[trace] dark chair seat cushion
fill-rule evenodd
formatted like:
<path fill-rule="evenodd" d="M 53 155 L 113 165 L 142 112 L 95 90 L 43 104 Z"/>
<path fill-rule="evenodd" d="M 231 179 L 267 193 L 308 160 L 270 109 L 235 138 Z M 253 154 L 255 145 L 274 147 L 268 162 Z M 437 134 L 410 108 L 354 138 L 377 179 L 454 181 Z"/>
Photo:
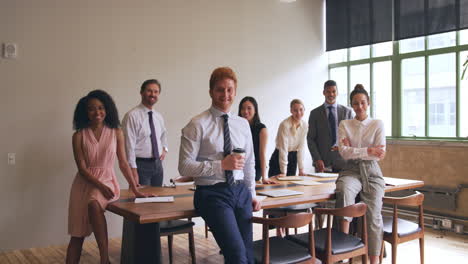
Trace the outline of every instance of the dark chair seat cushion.
<path fill-rule="evenodd" d="M 304 212 L 308 210 L 306 209 L 312 208 L 317 206 L 317 204 L 315 203 L 304 203 L 306 204 L 301 204 L 293 205 L 282 207 L 266 209 L 265 211 L 268 212 Z"/>
<path fill-rule="evenodd" d="M 160 222 L 160 232 L 163 233 L 170 233 L 175 232 L 194 226 L 194 222 L 186 220 L 168 220 L 170 221 L 166 221 Z"/>
<path fill-rule="evenodd" d="M 360 238 L 332 229 L 332 255 L 340 254 L 352 251 L 364 247 L 364 244 Z M 326 241 L 327 235 L 327 229 L 321 229 L 314 232 L 315 244 L 315 248 L 317 253 L 322 254 L 325 252 Z M 294 242 L 306 247 L 308 246 L 308 236 L 307 232 L 302 234 L 286 236 L 286 238 Z"/>
<path fill-rule="evenodd" d="M 297 244 L 283 238 L 277 237 L 270 237 L 270 264 L 296 263 L 304 261 L 311 258 L 311 256 L 307 248 L 309 246 L 302 247 Z M 263 259 L 263 240 L 258 240 L 253 243 L 255 263 L 262 263 Z"/>
<path fill-rule="evenodd" d="M 397 224 L 398 234 L 399 237 L 405 236 L 421 231 L 421 229 L 418 224 L 415 223 L 410 221 L 398 218 Z M 393 227 L 393 217 L 383 217 L 383 221 L 384 225 L 383 230 L 385 235 L 389 235 L 392 233 Z"/>

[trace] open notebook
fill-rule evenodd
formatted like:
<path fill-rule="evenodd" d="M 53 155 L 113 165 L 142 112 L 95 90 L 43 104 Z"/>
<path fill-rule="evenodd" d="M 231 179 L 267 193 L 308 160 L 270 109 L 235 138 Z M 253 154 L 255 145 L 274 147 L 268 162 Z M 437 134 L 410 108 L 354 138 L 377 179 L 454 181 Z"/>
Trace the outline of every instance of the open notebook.
<path fill-rule="evenodd" d="M 291 190 L 285 189 L 281 189 L 277 190 L 269 190 L 256 192 L 259 194 L 268 196 L 273 197 L 281 197 L 286 196 L 299 195 L 303 194 L 303 192 Z"/>

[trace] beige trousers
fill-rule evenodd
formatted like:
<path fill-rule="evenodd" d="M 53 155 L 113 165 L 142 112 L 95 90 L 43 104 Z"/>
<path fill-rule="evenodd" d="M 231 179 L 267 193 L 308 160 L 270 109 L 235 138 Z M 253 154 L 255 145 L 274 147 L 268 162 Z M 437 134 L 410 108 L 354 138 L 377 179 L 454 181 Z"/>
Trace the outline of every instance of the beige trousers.
<path fill-rule="evenodd" d="M 383 224 L 381 211 L 383 202 L 382 199 L 384 195 L 385 183 L 378 163 L 374 161 L 349 160 L 345 169 L 341 171 L 336 181 L 336 208 L 342 208 L 354 204 L 356 197 L 359 193 L 361 201 L 367 205 L 366 219 L 367 223 L 369 255 L 375 256 L 380 255 L 381 246 L 383 234 Z M 351 222 L 352 218 L 345 218 L 347 220 Z"/>

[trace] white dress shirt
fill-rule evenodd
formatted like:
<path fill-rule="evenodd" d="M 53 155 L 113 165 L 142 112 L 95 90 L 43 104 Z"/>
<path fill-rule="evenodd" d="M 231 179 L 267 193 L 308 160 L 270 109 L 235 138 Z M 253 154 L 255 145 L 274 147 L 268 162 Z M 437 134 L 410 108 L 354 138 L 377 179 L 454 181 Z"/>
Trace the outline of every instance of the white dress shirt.
<path fill-rule="evenodd" d="M 154 155 L 152 154 L 151 131 L 149 121 L 149 117 L 148 112 L 153 111 L 153 122 L 155 127 L 155 131 L 158 143 L 158 150 L 161 155 L 163 149 L 164 150 L 168 151 L 167 138 L 167 133 L 162 115 L 157 111 L 148 109 L 147 107 L 141 104 L 127 112 L 122 121 L 122 126 L 125 136 L 127 158 L 131 168 L 137 168 L 136 162 L 136 158 L 150 158 Z"/>
<path fill-rule="evenodd" d="M 300 126 L 296 128 L 293 123 L 293 118 L 292 119 L 292 115 L 280 123 L 276 139 L 276 147 L 279 151 L 279 160 L 280 170 L 282 174 L 286 174 L 287 170 L 288 160 L 288 152 L 297 151 L 297 156 L 298 166 L 300 170 L 304 169 L 303 159 L 307 132 L 308 132 L 308 125 L 306 121 L 301 120 L 299 125 Z"/>
<path fill-rule="evenodd" d="M 344 120 L 340 122 L 338 134 L 339 142 L 339 151 L 344 160 L 352 159 L 369 160 L 379 160 L 379 158 L 369 155 L 367 151 L 367 147 L 374 147 L 380 145 L 386 146 L 386 141 L 384 127 L 383 121 L 369 117 L 362 121 L 356 119 Z M 344 146 L 342 141 L 344 138 L 348 138 L 351 146 Z"/>
<path fill-rule="evenodd" d="M 225 113 L 213 107 L 194 117 L 182 130 L 178 169 L 181 176 L 189 176 L 193 177 L 196 185 L 212 185 L 221 182 L 226 182 L 225 173 L 221 166 L 221 160 L 224 159 L 224 131 L 223 133 L 224 121 L 221 115 L 228 114 L 228 121 L 232 148 L 243 148 L 245 151 L 245 164 L 243 170 L 233 170 L 233 174 L 234 180 L 243 180 L 252 193 L 252 198 L 256 197 L 255 190 L 255 162 L 252 138 L 250 127 L 246 119 L 230 113 Z"/>

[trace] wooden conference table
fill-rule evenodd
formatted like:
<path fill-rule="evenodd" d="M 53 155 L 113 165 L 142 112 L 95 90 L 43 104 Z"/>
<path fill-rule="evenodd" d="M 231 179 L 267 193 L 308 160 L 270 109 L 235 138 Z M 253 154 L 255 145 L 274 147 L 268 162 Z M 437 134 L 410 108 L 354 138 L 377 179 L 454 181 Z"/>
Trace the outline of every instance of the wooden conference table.
<path fill-rule="evenodd" d="M 134 197 L 132 193 L 127 190 L 122 190 L 120 199 L 113 203 L 109 204 L 108 210 L 124 218 L 124 232 L 122 242 L 122 256 L 121 263 L 157 263 L 161 261 L 161 257 L 159 235 L 159 225 L 154 223 L 167 220 L 172 220 L 197 216 L 193 206 L 193 197 L 194 191 L 187 185 L 174 187 L 148 187 L 142 188 L 142 192 L 155 194 L 159 196 L 174 196 L 174 202 L 164 203 L 134 203 Z M 279 207 L 298 204 L 320 202 L 335 199 L 335 178 L 305 177 L 308 179 L 320 182 L 322 184 L 310 186 L 300 185 L 300 182 L 284 181 L 278 181 L 278 184 L 270 185 L 257 185 L 257 191 L 273 189 L 288 189 L 303 192 L 302 195 L 287 196 L 274 198 L 268 197 L 262 201 L 262 209 Z M 423 181 L 401 179 L 385 177 L 386 185 L 386 192 L 404 190 L 418 188 L 424 185 Z M 128 233 L 125 229 L 130 230 L 130 235 Z"/>

